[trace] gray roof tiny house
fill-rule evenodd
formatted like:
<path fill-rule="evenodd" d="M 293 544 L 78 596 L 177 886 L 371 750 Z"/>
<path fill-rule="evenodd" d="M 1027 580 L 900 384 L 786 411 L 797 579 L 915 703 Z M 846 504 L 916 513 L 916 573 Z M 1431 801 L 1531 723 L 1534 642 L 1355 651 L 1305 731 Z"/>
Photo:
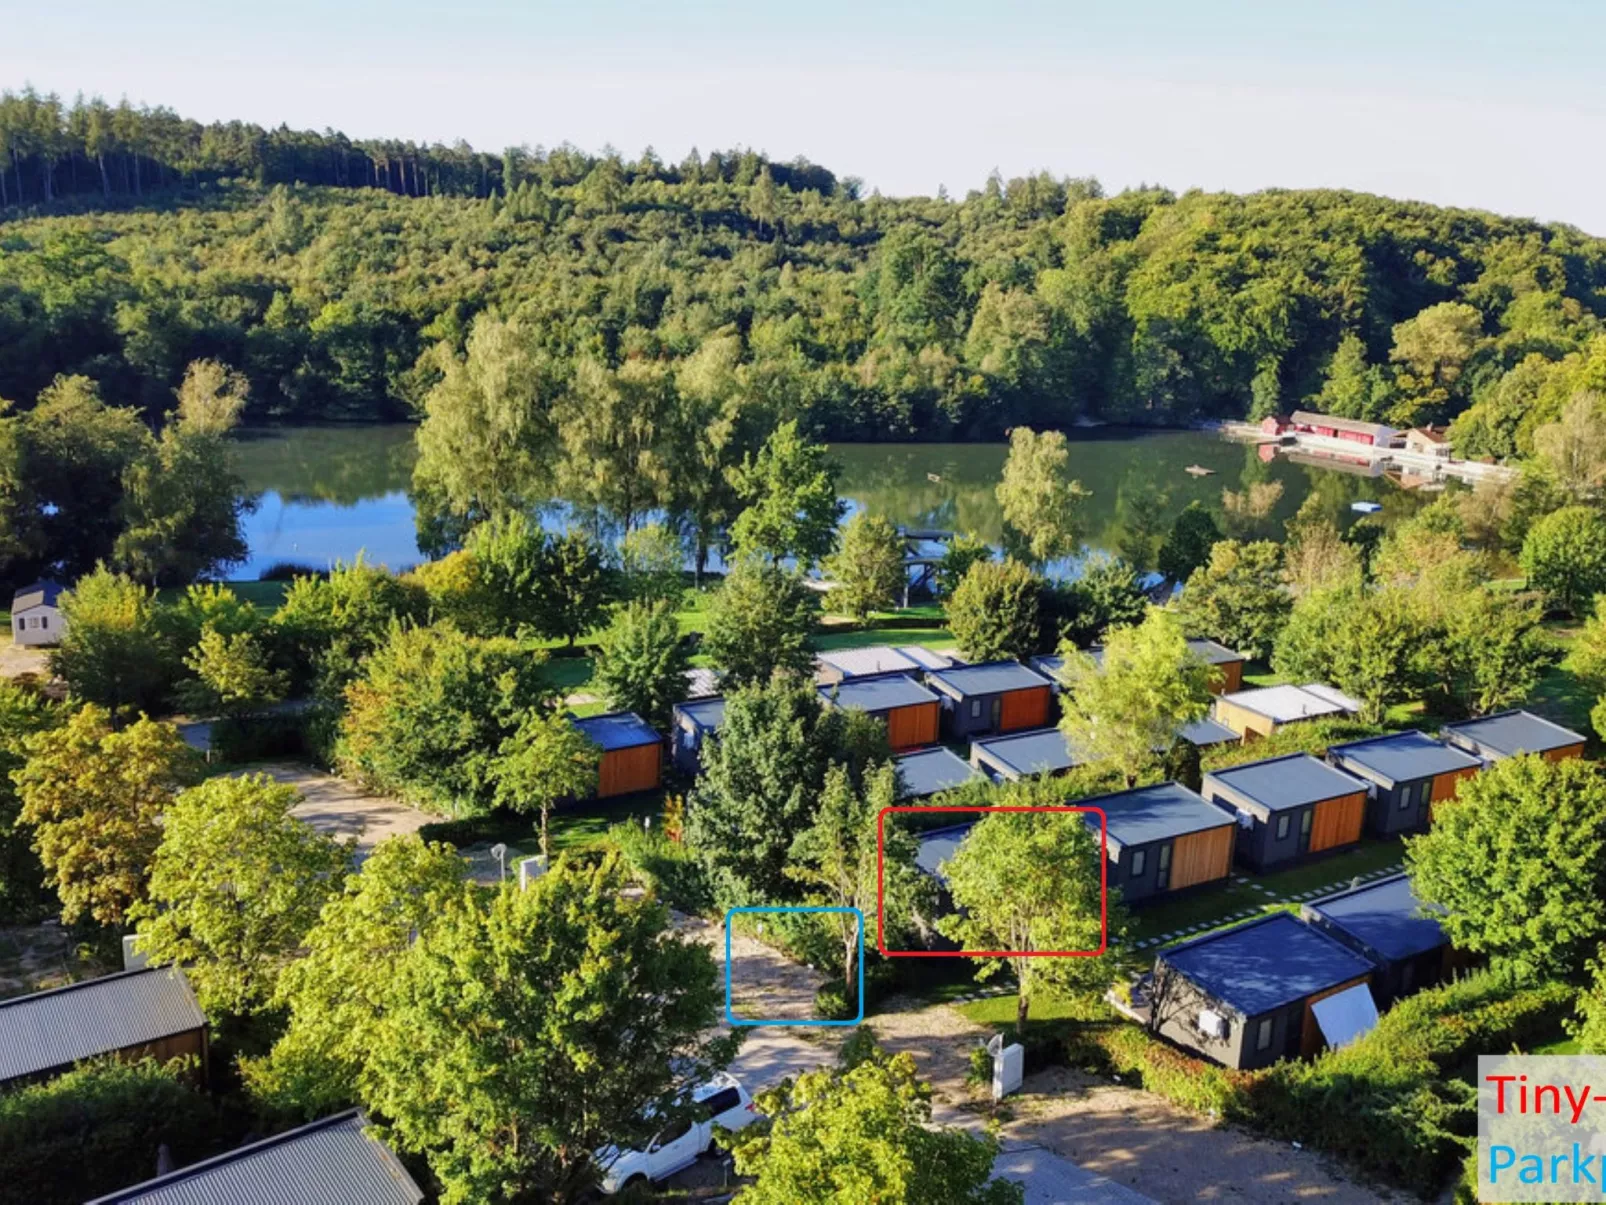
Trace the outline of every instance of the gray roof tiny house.
<path fill-rule="evenodd" d="M 1193 887 L 1224 882 L 1230 873 L 1236 825 L 1233 814 L 1211 803 L 1179 783 L 1170 782 L 1087 798 L 1081 803 L 1101 809 L 1106 815 L 1108 837 L 1109 887 L 1120 887 L 1125 898 L 1132 902 Z"/>
<path fill-rule="evenodd" d="M 1514 709 L 1475 719 L 1448 724 L 1441 729 L 1443 739 L 1489 762 L 1526 753 L 1538 754 L 1551 761 L 1581 756 L 1585 742 L 1584 736 L 1524 710 Z"/>
<path fill-rule="evenodd" d="M 1151 1026 L 1170 1039 L 1227 1066 L 1242 1069 L 1263 1067 L 1289 1056 L 1314 1054 L 1327 1044 L 1343 1045 L 1376 1021 L 1376 1011 L 1367 986 L 1373 970 L 1368 959 L 1286 913 L 1281 912 L 1170 947 L 1158 955 L 1148 993 Z"/>
<path fill-rule="evenodd" d="M 0 1002 L 0 1086 L 42 1078 L 63 1072 L 77 1062 L 102 1055 L 151 1056 L 163 1061 L 188 1054 L 206 1063 L 208 1024 L 183 973 L 165 968 L 149 968 L 118 973 Z"/>
<path fill-rule="evenodd" d="M 617 712 L 571 720 L 574 726 L 602 749 L 597 797 L 604 798 L 651 789 L 660 785 L 662 765 L 662 741 L 657 732 L 633 712 Z"/>
<path fill-rule="evenodd" d="M 899 673 L 891 673 L 873 677 L 851 678 L 836 684 L 816 688 L 823 702 L 840 708 L 861 711 L 881 719 L 886 723 L 889 746 L 894 750 L 910 749 L 937 742 L 940 707 L 939 697 L 913 678 Z"/>
<path fill-rule="evenodd" d="M 856 678 L 892 674 L 918 675 L 924 667 L 921 663 L 902 650 L 889 646 L 882 645 L 821 652 L 816 657 L 816 680 L 828 684 Z"/>
<path fill-rule="evenodd" d="M 88 1205 L 297 1205 L 314 1202 L 339 1202 L 351 1205 L 418 1205 L 425 1195 L 390 1149 L 364 1133 L 368 1118 L 356 1109 L 299 1127 L 96 1199 Z"/>
<path fill-rule="evenodd" d="M 906 799 L 924 799 L 982 778 L 981 772 L 945 747 L 939 746 L 905 754 L 894 759 Z"/>
<path fill-rule="evenodd" d="M 1371 988 L 1380 1008 L 1398 998 L 1438 981 L 1450 969 L 1451 948 L 1435 910 L 1426 909 L 1416 898 L 1407 874 L 1400 873 L 1305 904 L 1301 912 L 1305 920 L 1371 961 L 1377 969 Z"/>
<path fill-rule="evenodd" d="M 1085 762 L 1058 728 L 1046 728 L 1041 730 L 974 740 L 971 746 L 971 764 L 1004 781 L 1015 781 L 1023 778 L 1062 773 Z"/>
<path fill-rule="evenodd" d="M 1425 828 L 1430 823 L 1433 804 L 1453 796 L 1461 780 L 1481 769 L 1481 760 L 1466 751 L 1412 730 L 1331 746 L 1327 757 L 1335 765 L 1373 784 L 1367 815 L 1367 829 L 1380 836 Z"/>
<path fill-rule="evenodd" d="M 1052 690 L 1050 680 L 1034 670 L 1015 661 L 996 661 L 928 671 L 927 682 L 943 696 L 943 711 L 951 735 L 957 739 L 992 732 L 1010 732 L 1043 727 L 1051 722 L 1050 709 Z"/>
<path fill-rule="evenodd" d="M 1206 748 L 1221 744 L 1238 743 L 1241 738 L 1238 732 L 1208 717 L 1183 725 L 1178 734 L 1181 738 L 1201 748 Z"/>
<path fill-rule="evenodd" d="M 1270 734 L 1285 724 L 1308 720 L 1358 714 L 1361 709 L 1359 702 L 1329 686 L 1313 683 L 1298 686 L 1287 684 L 1247 689 L 1218 695 L 1213 707 L 1213 717 L 1249 739 Z"/>
<path fill-rule="evenodd" d="M 974 822 L 939 829 L 926 831 L 919 834 L 916 858 L 917 867 L 942 883 L 941 865 L 952 857 L 973 826 Z"/>
<path fill-rule="evenodd" d="M 724 697 L 707 697 L 689 700 L 671 708 L 675 731 L 673 755 L 676 765 L 688 775 L 700 772 L 703 743 L 709 737 L 715 734 L 723 721 L 725 702 Z"/>
<path fill-rule="evenodd" d="M 1243 819 L 1238 845 L 1239 858 L 1260 870 L 1307 855 L 1345 846 L 1360 840 L 1368 793 L 1366 783 L 1303 752 L 1213 771 L 1203 776 L 1202 793 L 1205 798 L 1236 810 Z"/>

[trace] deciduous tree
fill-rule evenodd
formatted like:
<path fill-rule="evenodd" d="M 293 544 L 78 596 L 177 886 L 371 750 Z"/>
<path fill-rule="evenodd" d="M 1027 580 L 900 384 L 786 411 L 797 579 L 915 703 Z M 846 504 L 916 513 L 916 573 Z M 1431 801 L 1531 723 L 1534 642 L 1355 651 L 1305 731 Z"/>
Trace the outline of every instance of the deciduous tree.
<path fill-rule="evenodd" d="M 1207 562 L 1212 546 L 1222 538 L 1222 534 L 1214 518 L 1202 504 L 1194 500 L 1175 519 L 1158 553 L 1157 566 L 1159 572 L 1170 582 L 1184 582 L 1194 570 Z"/>
<path fill-rule="evenodd" d="M 661 731 L 668 728 L 673 705 L 685 699 L 687 688 L 686 673 L 690 665 L 689 654 L 683 642 L 673 605 L 663 600 L 655 603 L 633 603 L 618 611 L 601 639 L 591 684 L 611 709 L 633 711 Z"/>
<path fill-rule="evenodd" d="M 643 603 L 664 602 L 678 604 L 685 593 L 686 549 L 679 535 L 664 524 L 650 523 L 632 529 L 621 538 L 618 551 L 626 598 Z"/>
<path fill-rule="evenodd" d="M 62 594 L 60 603 L 65 629 L 61 642 L 50 654 L 51 672 L 66 681 L 73 698 L 120 713 L 157 709 L 178 673 L 176 663 L 161 629 L 160 614 L 153 592 L 123 575 L 99 567 Z"/>
<path fill-rule="evenodd" d="M 765 682 L 776 672 L 805 674 L 814 661 L 807 643 L 817 616 L 816 600 L 798 576 L 790 571 L 749 558 L 735 564 L 711 600 L 702 648 L 722 674 L 728 688 Z"/>
<path fill-rule="evenodd" d="M 904 544 L 895 525 L 883 516 L 872 516 L 862 511 L 853 516 L 842 530 L 839 550 L 825 561 L 826 573 L 835 584 L 829 598 L 831 606 L 863 622 L 873 611 L 890 609 L 898 603 L 907 580 Z"/>
<path fill-rule="evenodd" d="M 1070 472 L 1068 443 L 1063 433 L 1054 431 L 1039 433 L 1025 427 L 1016 427 L 1010 434 L 1010 449 L 996 493 L 1008 529 L 1013 532 L 1021 553 L 1037 565 L 1072 555 L 1080 548 L 1083 536 L 1082 506 L 1088 494 Z"/>
<path fill-rule="evenodd" d="M 830 552 L 837 540 L 837 525 L 845 509 L 837 493 L 837 470 L 822 445 L 813 444 L 802 438 L 795 420 L 778 425 L 755 457 L 746 457 L 740 467 L 732 470 L 731 479 L 744 506 L 731 529 L 731 539 L 738 552 L 768 556 L 774 563 L 790 556 L 805 570 Z"/>
<path fill-rule="evenodd" d="M 532 708 L 500 747 L 488 773 L 495 790 L 494 800 L 501 806 L 523 813 L 538 812 L 541 857 L 550 859 L 549 822 L 551 808 L 560 802 L 587 797 L 597 789 L 601 752 L 564 714 Z"/>
<path fill-rule="evenodd" d="M 1543 592 L 1551 609 L 1573 615 L 1582 614 L 1596 595 L 1606 592 L 1606 517 L 1589 507 L 1571 506 L 1553 512 L 1534 524 L 1522 545 L 1521 564 L 1531 587 Z"/>
<path fill-rule="evenodd" d="M 945 606 L 949 626 L 964 656 L 972 662 L 1024 657 L 1035 651 L 1039 640 L 1039 605 L 1042 581 L 1027 565 L 1011 558 L 1000 562 L 980 560 L 972 565 Z"/>
<path fill-rule="evenodd" d="M 1282 561 L 1281 549 L 1271 542 L 1242 543 L 1230 540 L 1218 542 L 1212 549 L 1209 561 L 1189 576 L 1179 604 L 1179 612 L 1188 635 L 1211 638 L 1252 658 L 1268 657 L 1293 603 L 1281 579 Z"/>

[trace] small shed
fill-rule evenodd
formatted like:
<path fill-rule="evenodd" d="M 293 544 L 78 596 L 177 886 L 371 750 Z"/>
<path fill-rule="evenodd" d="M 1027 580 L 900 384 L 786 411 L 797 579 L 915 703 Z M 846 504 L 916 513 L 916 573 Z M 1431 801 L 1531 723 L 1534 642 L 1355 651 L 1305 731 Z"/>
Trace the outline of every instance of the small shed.
<path fill-rule="evenodd" d="M 1371 783 L 1372 798 L 1367 810 L 1367 829 L 1377 837 L 1425 829 L 1431 821 L 1433 804 L 1453 796 L 1461 780 L 1481 769 L 1481 760 L 1466 751 L 1439 741 L 1413 729 L 1329 747 L 1328 758 L 1335 765 Z"/>
<path fill-rule="evenodd" d="M 672 707 L 672 715 L 674 728 L 673 759 L 678 769 L 689 775 L 700 773 L 702 749 L 705 740 L 716 732 L 723 721 L 725 702 L 724 697 L 707 697 L 688 700 Z"/>
<path fill-rule="evenodd" d="M 971 764 L 1001 781 L 1015 781 L 1026 778 L 1061 774 L 1086 762 L 1058 728 L 1045 728 L 1040 730 L 975 740 L 971 746 Z"/>
<path fill-rule="evenodd" d="M 358 1110 L 351 1110 L 287 1131 L 96 1199 L 88 1205 L 281 1205 L 291 1202 L 346 1202 L 364 1205 L 418 1205 L 425 1195 L 391 1150 L 367 1134 L 368 1118 Z"/>
<path fill-rule="evenodd" d="M 1315 1055 L 1326 1045 L 1344 1045 L 1376 1022 L 1376 1009 L 1368 988 L 1373 970 L 1369 961 L 1340 942 L 1282 911 L 1270 916 L 1205 935 L 1163 951 L 1157 959 L 1147 994 L 1152 1026 L 1165 1037 L 1228 1067 L 1246 1070 L 1261 1068 L 1288 1057 Z"/>
<path fill-rule="evenodd" d="M 1382 424 L 1296 410 L 1290 417 L 1290 425 L 1297 432 L 1345 442 L 1380 448 L 1392 447 L 1399 438 L 1398 430 Z"/>
<path fill-rule="evenodd" d="M 983 778 L 981 772 L 943 745 L 897 756 L 894 761 L 899 774 L 904 799 L 921 800 Z"/>
<path fill-rule="evenodd" d="M 1206 799 L 1236 811 L 1239 818 L 1238 859 L 1253 868 L 1264 871 L 1311 855 L 1350 846 L 1361 839 L 1368 793 L 1363 781 L 1308 754 L 1300 753 L 1248 763 L 1204 774 L 1201 792 Z"/>
<path fill-rule="evenodd" d="M 599 799 L 654 789 L 662 783 L 662 741 L 658 734 L 633 712 L 616 712 L 572 720 L 574 726 L 602 749 L 597 793 Z"/>
<path fill-rule="evenodd" d="M 1359 714 L 1360 702 L 1328 686 L 1313 683 L 1304 685 L 1280 685 L 1248 689 L 1219 695 L 1212 707 L 1212 717 L 1237 732 L 1247 741 L 1270 735 L 1284 725 L 1299 721 Z"/>
<path fill-rule="evenodd" d="M 938 739 L 940 704 L 938 696 L 913 678 L 899 672 L 874 677 L 850 678 L 832 686 L 822 686 L 817 689 L 823 701 L 840 708 L 861 711 L 880 719 L 886 724 L 889 746 L 894 750 L 904 750 L 935 743 Z"/>
<path fill-rule="evenodd" d="M 65 590 L 61 584 L 48 580 L 42 580 L 15 592 L 11 609 L 14 642 L 20 646 L 42 646 L 59 644 L 65 632 L 64 622 L 59 606 L 59 597 Z"/>
<path fill-rule="evenodd" d="M 1051 682 L 1040 673 L 1016 661 L 996 661 L 929 671 L 927 682 L 942 695 L 942 707 L 949 734 L 958 739 L 994 732 L 1010 732 L 1044 727 L 1050 723 Z"/>
<path fill-rule="evenodd" d="M 1211 803 L 1179 783 L 1170 782 L 1089 798 L 1080 802 L 1105 811 L 1108 828 L 1109 887 L 1119 887 L 1128 903 L 1169 895 L 1188 889 L 1223 884 L 1230 874 L 1236 826 L 1233 814 Z"/>
<path fill-rule="evenodd" d="M 1381 1009 L 1404 996 L 1442 980 L 1453 968 L 1453 950 L 1436 914 L 1422 906 L 1414 894 L 1407 874 L 1400 873 L 1303 905 L 1302 916 L 1309 923 L 1369 960 L 1375 969 L 1371 984 L 1376 1005 Z"/>
<path fill-rule="evenodd" d="M 1445 725 L 1439 734 L 1447 742 L 1477 756 L 1486 764 L 1524 753 L 1538 754 L 1549 762 L 1582 756 L 1585 743 L 1584 736 L 1524 710 L 1509 710 L 1479 718 Z"/>
<path fill-rule="evenodd" d="M 163 967 L 126 971 L 0 1002 L 0 1090 L 56 1076 L 83 1060 L 110 1054 L 130 1060 L 149 1057 L 162 1061 L 189 1055 L 199 1060 L 203 1080 L 208 1056 L 208 1024 L 183 973 Z"/>
<path fill-rule="evenodd" d="M 965 823 L 919 833 L 917 837 L 916 866 L 941 884 L 945 882 L 940 866 L 952 857 L 975 823 L 975 821 Z"/>

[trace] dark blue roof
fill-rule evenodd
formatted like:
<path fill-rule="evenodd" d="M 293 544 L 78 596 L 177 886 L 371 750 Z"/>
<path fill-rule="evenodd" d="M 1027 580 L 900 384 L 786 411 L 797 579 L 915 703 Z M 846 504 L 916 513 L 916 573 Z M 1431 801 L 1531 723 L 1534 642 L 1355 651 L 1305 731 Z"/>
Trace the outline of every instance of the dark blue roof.
<path fill-rule="evenodd" d="M 1356 778 L 1305 753 L 1296 753 L 1218 770 L 1205 775 L 1205 780 L 1225 786 L 1251 803 L 1272 812 L 1308 804 L 1365 790 L 1367 785 Z"/>
<path fill-rule="evenodd" d="M 1191 639 L 1186 642 L 1189 650 L 1209 664 L 1214 665 L 1226 664 L 1246 660 L 1243 654 L 1232 650 L 1215 641 L 1207 639 Z"/>
<path fill-rule="evenodd" d="M 572 719 L 574 726 L 595 743 L 605 752 L 657 743 L 661 740 L 659 735 L 638 716 L 631 712 L 617 712 L 597 716 Z"/>
<path fill-rule="evenodd" d="M 1484 717 L 1445 725 L 1441 731 L 1446 739 L 1455 740 L 1459 738 L 1500 756 L 1514 756 L 1521 753 L 1543 752 L 1582 743 L 1585 737 L 1524 710 L 1511 710 Z"/>
<path fill-rule="evenodd" d="M 1052 681 L 1058 683 L 1060 674 L 1064 666 L 1065 658 L 1057 654 L 1033 656 L 1028 663 L 1035 670 Z"/>
<path fill-rule="evenodd" d="M 20 611 L 39 606 L 56 606 L 65 588 L 60 583 L 48 579 L 38 581 L 14 592 L 12 611 Z"/>
<path fill-rule="evenodd" d="M 981 773 L 950 750 L 941 746 L 903 755 L 894 759 L 900 775 L 906 795 L 911 798 L 924 798 L 961 785 L 973 779 L 981 777 Z"/>
<path fill-rule="evenodd" d="M 978 740 L 972 743 L 972 757 L 988 762 L 996 768 L 1022 776 L 1058 773 L 1085 762 L 1070 747 L 1065 736 L 1056 728 L 1045 728 L 1027 732 Z"/>
<path fill-rule="evenodd" d="M 1306 909 L 1325 918 L 1334 926 L 1350 934 L 1360 942 L 1390 961 L 1408 958 L 1445 946 L 1448 941 L 1437 918 L 1425 912 L 1413 892 L 1408 876 L 1402 873 L 1305 905 Z"/>
<path fill-rule="evenodd" d="M 696 727 L 706 731 L 714 731 L 722 724 L 725 710 L 725 699 L 719 696 L 688 701 L 675 705 L 674 713 L 691 720 Z"/>
<path fill-rule="evenodd" d="M 1195 745 L 1202 747 L 1225 743 L 1234 743 L 1240 739 L 1240 735 L 1234 730 L 1208 717 L 1184 725 L 1178 732 L 1181 737 Z"/>
<path fill-rule="evenodd" d="M 1048 680 L 1033 670 L 1015 661 L 997 661 L 929 671 L 928 679 L 958 698 L 995 694 L 1050 685 Z"/>
<path fill-rule="evenodd" d="M 1115 846 L 1130 847 L 1236 824 L 1233 815 L 1175 781 L 1080 800 L 1081 804 L 1102 809 L 1106 813 L 1110 842 Z"/>
<path fill-rule="evenodd" d="M 1282 913 L 1207 935 L 1162 952 L 1159 960 L 1176 970 L 1215 999 L 1237 1010 L 1245 1018 L 1255 1017 L 1368 974 L 1372 968 L 1368 960 L 1287 913 Z"/>
<path fill-rule="evenodd" d="M 1362 770 L 1389 786 L 1479 766 L 1481 761 L 1468 753 L 1440 742 L 1418 731 L 1412 730 L 1331 746 L 1328 755 L 1341 763 L 1352 762 L 1353 766 L 1347 768 Z"/>
<path fill-rule="evenodd" d="M 946 828 L 919 833 L 916 863 L 920 869 L 936 878 L 942 878 L 938 868 L 952 856 L 973 826 L 973 822 Z"/>
<path fill-rule="evenodd" d="M 822 699 L 835 702 L 841 708 L 875 712 L 939 701 L 935 694 L 912 678 L 902 674 L 891 674 L 883 676 L 846 679 L 838 685 L 818 687 Z"/>

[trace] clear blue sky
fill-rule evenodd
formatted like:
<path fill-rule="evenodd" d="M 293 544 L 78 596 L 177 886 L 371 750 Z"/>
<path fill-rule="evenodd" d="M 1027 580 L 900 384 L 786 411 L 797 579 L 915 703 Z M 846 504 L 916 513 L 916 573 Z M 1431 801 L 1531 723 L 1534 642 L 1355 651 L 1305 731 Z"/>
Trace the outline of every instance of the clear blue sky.
<path fill-rule="evenodd" d="M 747 2 L 476 0 L 449 3 L 280 0 L 88 0 L 42 5 L 0 0 L 0 84 L 165 104 L 199 119 L 230 118 L 419 140 L 617 148 L 630 155 L 649 145 L 672 161 L 692 147 L 752 146 L 784 159 L 801 154 L 894 195 L 978 187 L 992 169 L 1098 176 L 1110 190 L 1142 182 L 1210 189 L 1339 186 L 1573 223 L 1606 236 L 1606 94 L 1600 88 L 1606 5 L 1598 0 L 1341 0 L 1146 0 L 984 0 Z"/>

